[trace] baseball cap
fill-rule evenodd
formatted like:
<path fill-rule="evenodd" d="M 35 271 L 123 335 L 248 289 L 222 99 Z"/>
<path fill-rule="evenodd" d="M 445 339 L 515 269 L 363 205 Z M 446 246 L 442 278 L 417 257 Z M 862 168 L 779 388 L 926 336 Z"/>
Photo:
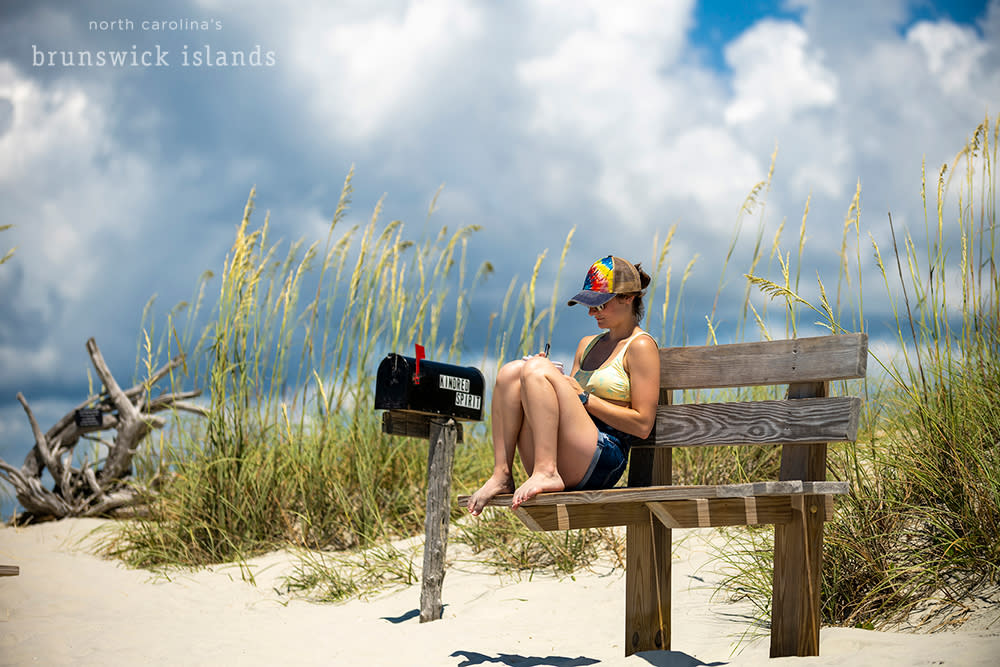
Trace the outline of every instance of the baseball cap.
<path fill-rule="evenodd" d="M 613 256 L 607 256 L 595 262 L 589 269 L 581 291 L 568 301 L 569 306 L 579 303 L 589 307 L 595 307 L 605 304 L 618 294 L 641 292 L 642 288 L 639 273 L 633 264 L 621 258 Z"/>

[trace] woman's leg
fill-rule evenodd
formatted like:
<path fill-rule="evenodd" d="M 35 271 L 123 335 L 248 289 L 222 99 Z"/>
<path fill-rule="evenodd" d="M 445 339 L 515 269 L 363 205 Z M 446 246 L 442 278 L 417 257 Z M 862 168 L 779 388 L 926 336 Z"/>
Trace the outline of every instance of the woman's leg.
<path fill-rule="evenodd" d="M 546 360 L 528 360 L 521 372 L 521 390 L 520 401 L 523 410 L 526 431 L 530 431 L 530 438 L 523 438 L 520 444 L 522 460 L 530 475 L 527 481 L 514 491 L 513 508 L 542 492 L 563 490 L 580 482 L 588 469 L 596 450 L 598 430 L 575 392 L 562 373 Z"/>
<path fill-rule="evenodd" d="M 524 413 L 521 403 L 521 375 L 525 362 L 520 359 L 505 364 L 498 373 L 491 404 L 492 435 L 494 454 L 494 467 L 492 475 L 468 500 L 467 507 L 473 515 L 479 515 L 486 503 L 496 495 L 502 493 L 510 493 L 514 490 L 512 470 L 514 457 L 524 420 Z"/>

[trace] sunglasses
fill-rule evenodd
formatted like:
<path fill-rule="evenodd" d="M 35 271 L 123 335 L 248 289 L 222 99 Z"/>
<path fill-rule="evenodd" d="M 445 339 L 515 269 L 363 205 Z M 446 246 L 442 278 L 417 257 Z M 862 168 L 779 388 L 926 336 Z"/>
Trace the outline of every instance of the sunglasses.
<path fill-rule="evenodd" d="M 603 304 L 596 306 L 590 306 L 588 307 L 588 311 L 599 312 L 603 311 L 607 306 L 610 302 L 610 301 Z"/>

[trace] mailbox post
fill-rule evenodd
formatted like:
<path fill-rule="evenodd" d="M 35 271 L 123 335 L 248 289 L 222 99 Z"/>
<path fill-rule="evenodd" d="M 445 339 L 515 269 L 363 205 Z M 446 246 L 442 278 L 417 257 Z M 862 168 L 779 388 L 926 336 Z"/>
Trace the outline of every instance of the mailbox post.
<path fill-rule="evenodd" d="M 450 418 L 446 421 L 434 419 L 430 428 L 424 548 L 420 602 L 420 623 L 441 619 L 443 610 L 441 596 L 445 571 L 445 561 L 450 513 L 450 504 L 452 472 L 457 433 L 455 421 Z"/>
<path fill-rule="evenodd" d="M 429 448 L 425 537 L 420 605 L 420 623 L 436 620 L 442 617 L 441 593 L 443 582 L 448 529 L 450 521 L 450 493 L 455 446 L 462 434 L 460 421 L 478 421 L 482 419 L 484 380 L 481 372 L 473 367 L 463 367 L 390 354 L 380 363 L 376 379 L 375 408 L 386 410 L 383 414 L 383 433 L 429 438 Z"/>

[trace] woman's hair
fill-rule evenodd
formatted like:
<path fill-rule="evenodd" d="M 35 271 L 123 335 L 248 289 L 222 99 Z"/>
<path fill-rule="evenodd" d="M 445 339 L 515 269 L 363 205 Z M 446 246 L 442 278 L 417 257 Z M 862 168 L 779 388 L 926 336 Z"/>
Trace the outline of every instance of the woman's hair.
<path fill-rule="evenodd" d="M 641 263 L 633 264 L 640 278 L 640 283 L 643 291 L 619 294 L 620 297 L 633 296 L 632 306 L 632 310 L 637 322 L 641 320 L 644 314 L 645 310 L 643 302 L 643 296 L 646 288 L 651 281 L 651 277 L 641 269 Z"/>

